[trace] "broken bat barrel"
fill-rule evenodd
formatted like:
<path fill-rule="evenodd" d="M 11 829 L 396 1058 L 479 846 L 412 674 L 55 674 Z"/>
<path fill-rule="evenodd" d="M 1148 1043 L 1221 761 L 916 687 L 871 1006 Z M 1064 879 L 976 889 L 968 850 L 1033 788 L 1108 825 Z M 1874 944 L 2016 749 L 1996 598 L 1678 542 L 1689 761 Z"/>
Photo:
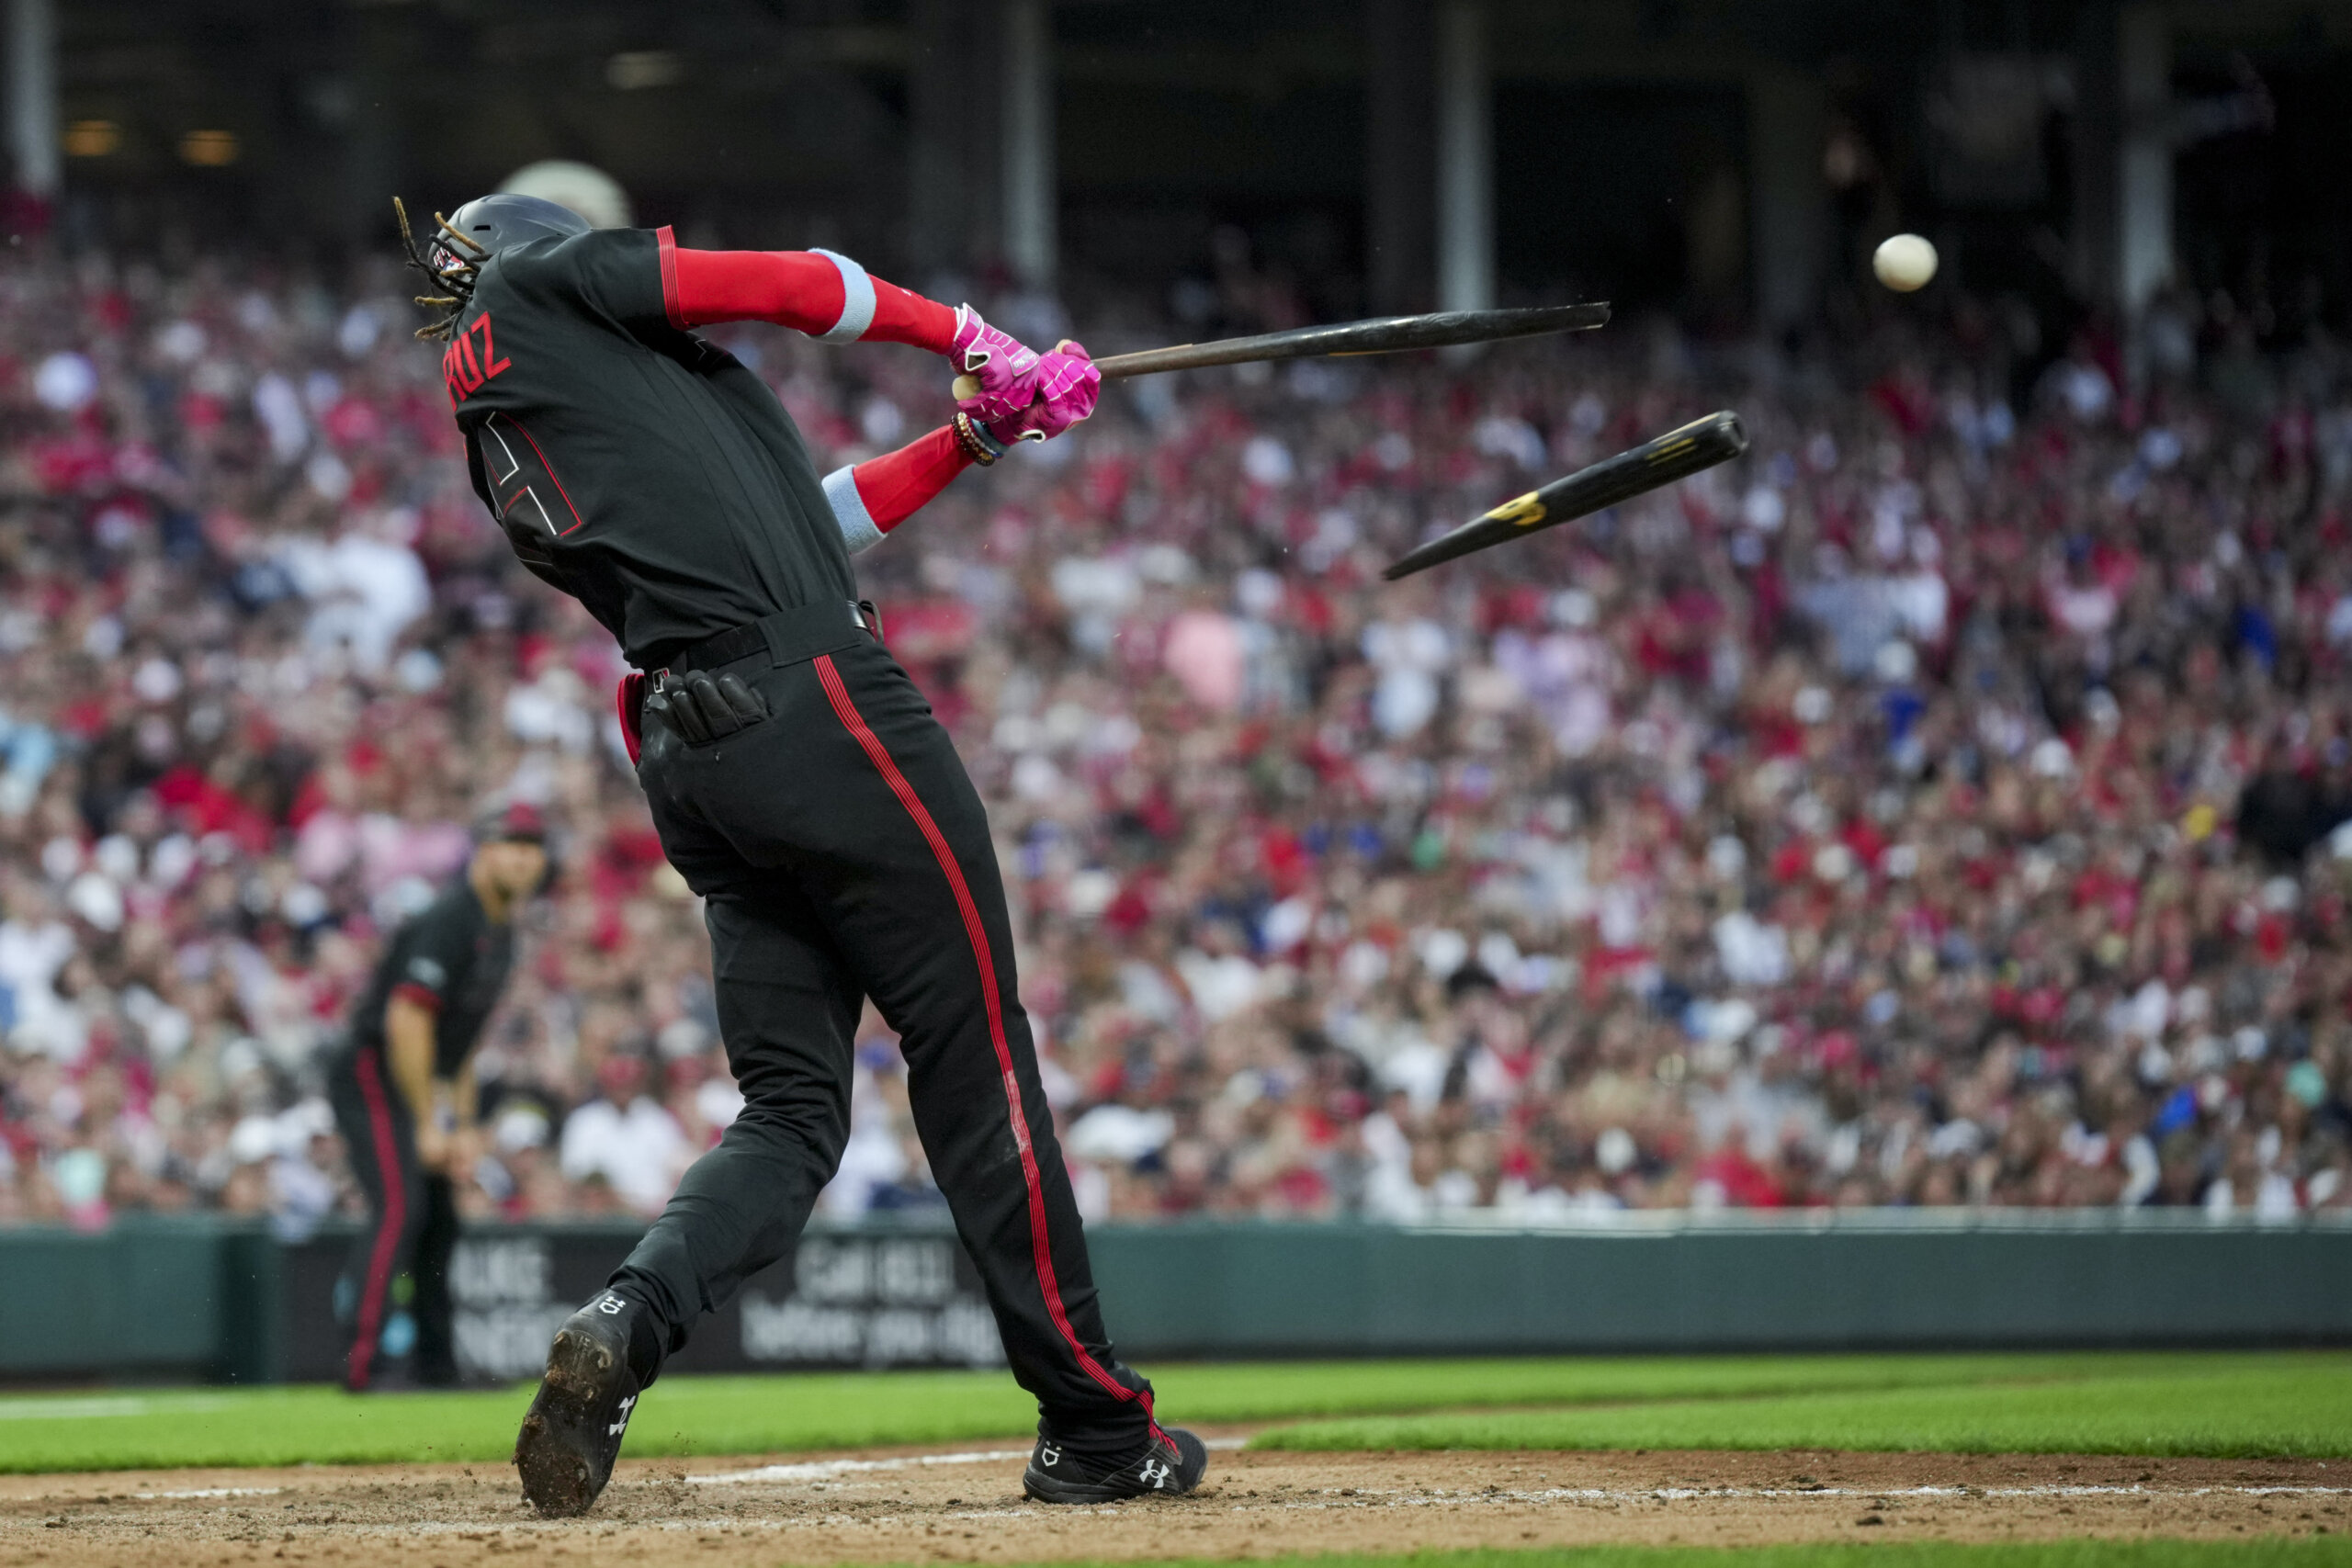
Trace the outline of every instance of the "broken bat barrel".
<path fill-rule="evenodd" d="M 1444 562 L 1595 513 L 1736 457 L 1747 449 L 1748 440 L 1736 412 L 1719 412 L 1597 463 L 1505 503 L 1458 528 L 1408 553 L 1384 570 L 1385 579 L 1396 581 Z"/>

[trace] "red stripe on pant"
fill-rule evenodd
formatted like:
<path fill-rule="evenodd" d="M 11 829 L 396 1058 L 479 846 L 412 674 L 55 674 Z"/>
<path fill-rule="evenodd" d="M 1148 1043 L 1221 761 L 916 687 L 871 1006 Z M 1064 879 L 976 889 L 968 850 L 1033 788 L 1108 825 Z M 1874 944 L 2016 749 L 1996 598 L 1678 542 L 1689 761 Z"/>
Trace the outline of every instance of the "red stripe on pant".
<path fill-rule="evenodd" d="M 346 1375 L 353 1388 L 367 1387 L 380 1334 L 383 1306 L 389 1292 L 400 1238 L 405 1228 L 406 1177 L 401 1164 L 391 1112 L 375 1053 L 363 1047 L 355 1057 L 356 1077 L 367 1108 L 383 1194 L 383 1210 L 370 1257 L 368 1276 L 357 1310 L 356 1334 Z"/>
<path fill-rule="evenodd" d="M 1085 1348 L 1068 1321 L 1051 1258 L 1044 1194 L 1002 1017 L 990 946 L 962 870 L 936 823 L 883 744 L 858 712 L 830 655 L 821 655 L 812 661 L 831 705 L 925 838 L 952 889 L 978 968 L 990 1036 L 1003 1081 L 1011 1121 L 1026 1185 L 1035 1269 L 1043 1299 L 1054 1323 L 1085 1372 L 1120 1401 L 1134 1402 L 1139 1394 L 1113 1378 Z"/>

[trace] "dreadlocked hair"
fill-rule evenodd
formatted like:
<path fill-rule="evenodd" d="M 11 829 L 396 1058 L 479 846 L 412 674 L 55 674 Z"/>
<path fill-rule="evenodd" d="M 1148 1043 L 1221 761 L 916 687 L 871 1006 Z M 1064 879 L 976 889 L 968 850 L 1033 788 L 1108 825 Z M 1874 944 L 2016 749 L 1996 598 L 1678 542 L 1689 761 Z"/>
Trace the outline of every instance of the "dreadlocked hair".
<path fill-rule="evenodd" d="M 444 292 L 413 297 L 418 305 L 441 310 L 441 317 L 414 332 L 418 340 L 448 340 L 472 295 L 479 277 L 481 265 L 488 256 L 487 247 L 453 227 L 438 210 L 433 215 L 441 231 L 456 243 L 444 247 L 455 260 L 447 269 L 436 268 L 415 243 L 403 202 L 397 196 L 392 199 L 409 266 L 424 274 Z"/>

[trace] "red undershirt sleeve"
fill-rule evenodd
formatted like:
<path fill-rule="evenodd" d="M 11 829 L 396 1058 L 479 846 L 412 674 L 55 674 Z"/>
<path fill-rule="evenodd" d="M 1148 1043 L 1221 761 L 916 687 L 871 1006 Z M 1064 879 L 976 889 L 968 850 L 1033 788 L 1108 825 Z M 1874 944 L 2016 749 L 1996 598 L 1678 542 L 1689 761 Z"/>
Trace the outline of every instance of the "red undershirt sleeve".
<path fill-rule="evenodd" d="M 957 323 L 955 310 L 866 273 L 856 262 L 828 251 L 786 252 L 707 252 L 678 248 L 668 227 L 657 231 L 665 311 L 672 325 L 682 329 L 724 321 L 759 320 L 784 325 L 830 342 L 875 341 L 907 344 L 944 355 L 951 348 Z"/>
<path fill-rule="evenodd" d="M 402 982 L 392 988 L 390 998 L 406 1001 L 425 1010 L 437 1013 L 443 1005 L 441 995 L 421 985 L 411 982 Z"/>
<path fill-rule="evenodd" d="M 894 452 L 833 471 L 821 484 L 850 551 L 855 554 L 876 544 L 899 523 L 926 504 L 971 462 L 951 427 L 941 427 Z"/>

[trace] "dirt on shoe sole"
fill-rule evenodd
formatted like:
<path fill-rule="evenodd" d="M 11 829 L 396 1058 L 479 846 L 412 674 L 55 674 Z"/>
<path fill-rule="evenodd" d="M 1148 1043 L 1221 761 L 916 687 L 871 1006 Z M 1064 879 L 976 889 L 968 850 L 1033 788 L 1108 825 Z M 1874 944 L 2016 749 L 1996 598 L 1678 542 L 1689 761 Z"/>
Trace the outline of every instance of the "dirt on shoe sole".
<path fill-rule="evenodd" d="M 604 1487 L 593 1457 L 598 1440 L 600 1393 L 616 1363 L 613 1351 L 586 1334 L 569 1328 L 558 1332 L 551 1348 L 542 1385 L 519 1431 L 513 1461 L 520 1475 L 525 1496 L 543 1517 L 574 1517 L 587 1513 Z"/>

